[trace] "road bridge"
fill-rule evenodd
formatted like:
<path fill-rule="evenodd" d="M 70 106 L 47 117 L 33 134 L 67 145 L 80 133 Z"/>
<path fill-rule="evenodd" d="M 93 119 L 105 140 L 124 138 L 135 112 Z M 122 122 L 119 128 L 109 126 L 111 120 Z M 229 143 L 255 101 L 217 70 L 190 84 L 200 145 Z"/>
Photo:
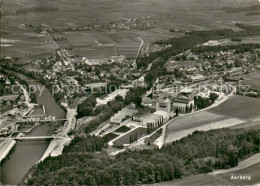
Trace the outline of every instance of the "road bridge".
<path fill-rule="evenodd" d="M 22 137 L 12 137 L 11 139 L 19 141 L 47 141 L 55 139 L 62 139 L 66 137 L 60 136 L 24 136 Z M 7 138 L 0 138 L 0 141 L 5 139 Z"/>

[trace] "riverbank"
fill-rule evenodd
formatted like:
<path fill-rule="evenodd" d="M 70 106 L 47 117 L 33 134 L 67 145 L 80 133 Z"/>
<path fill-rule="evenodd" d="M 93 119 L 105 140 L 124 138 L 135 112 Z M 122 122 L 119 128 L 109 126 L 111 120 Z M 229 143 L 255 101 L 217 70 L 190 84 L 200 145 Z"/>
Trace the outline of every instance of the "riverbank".
<path fill-rule="evenodd" d="M 62 154 L 63 148 L 67 145 L 69 144 L 72 139 L 67 134 L 74 130 L 76 126 L 76 122 L 77 108 L 67 108 L 67 120 L 59 133 L 56 135 L 55 136 L 59 137 L 52 140 L 48 147 L 46 151 L 40 160 L 41 161 L 42 161 L 49 156 L 54 157 Z"/>
<path fill-rule="evenodd" d="M 42 157 L 39 161 L 39 162 L 44 160 L 45 159 L 50 156 L 51 157 L 53 157 L 61 155 L 64 147 L 70 143 L 71 139 L 72 138 L 67 138 L 63 137 L 65 138 L 54 139 L 51 141 L 47 149 Z"/>
<path fill-rule="evenodd" d="M 2 163 L 2 159 L 3 161 L 8 155 L 13 148 L 17 142 L 14 140 L 10 138 L 6 138 L 8 139 L 4 139 L 6 140 L 0 144 L 0 164 Z"/>
<path fill-rule="evenodd" d="M 1 183 L 6 184 L 18 184 L 31 167 L 41 160 L 44 154 L 48 154 L 47 150 L 50 144 L 53 149 L 53 153 L 51 155 L 60 153 L 68 140 L 60 139 L 55 141 L 51 143 L 42 142 L 32 143 L 25 143 L 21 142 L 11 148 L 14 152 L 10 154 L 10 151 L 7 153 L 7 150 L 5 150 L 7 154 L 9 153 L 10 157 L 4 163 L 1 167 Z M 63 108 L 56 104 L 55 100 L 49 90 L 45 88 L 45 93 L 41 95 L 37 93 L 37 105 L 43 105 L 45 111 L 47 116 L 55 117 L 55 119 L 66 119 L 66 113 Z M 51 135 L 47 131 L 54 127 L 46 125 L 37 125 L 29 132 L 30 136 L 42 136 Z M 43 88 L 44 86 L 40 83 L 29 77 L 23 74 L 15 72 L 18 77 L 28 82 L 29 85 L 34 85 Z M 27 110 L 31 110 L 30 107 L 33 107 L 34 104 L 29 103 L 30 100 L 28 92 L 21 86 L 22 93 L 24 93 L 26 105 L 30 108 Z M 55 142 L 58 146 L 52 147 Z M 4 142 L 1 142 L 0 146 L 2 146 Z M 2 156 L 2 151 L 0 153 Z M 20 85 L 19 83 L 16 85 Z"/>

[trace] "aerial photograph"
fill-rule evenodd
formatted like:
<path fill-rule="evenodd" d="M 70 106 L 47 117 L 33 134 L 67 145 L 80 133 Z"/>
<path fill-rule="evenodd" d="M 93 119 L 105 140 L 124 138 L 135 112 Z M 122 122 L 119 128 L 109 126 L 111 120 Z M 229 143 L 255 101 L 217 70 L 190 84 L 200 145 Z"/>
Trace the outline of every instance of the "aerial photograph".
<path fill-rule="evenodd" d="M 205 185 L 209 186 L 240 185 L 260 185 L 260 0 L 0 0 L 0 167 L 0 185 L 127 185 L 182 186 Z"/>

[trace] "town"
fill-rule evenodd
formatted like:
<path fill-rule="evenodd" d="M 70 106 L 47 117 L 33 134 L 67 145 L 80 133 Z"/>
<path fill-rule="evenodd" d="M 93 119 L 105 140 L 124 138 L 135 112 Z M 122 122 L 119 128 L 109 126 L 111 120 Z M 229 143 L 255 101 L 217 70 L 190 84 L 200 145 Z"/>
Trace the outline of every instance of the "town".
<path fill-rule="evenodd" d="M 18 27 L 25 32 L 24 37 L 33 37 L 33 47 L 37 47 L 38 39 L 49 51 L 42 49 L 36 56 L 33 51 L 17 57 L 3 53 L 0 59 L 0 184 L 29 184 L 130 185 L 148 184 L 169 181 L 173 184 L 185 185 L 185 180 L 195 176 L 199 184 L 212 181 L 217 184 L 230 183 L 239 183 L 237 179 L 229 179 L 224 173 L 235 175 L 234 171 L 245 170 L 259 163 L 260 91 L 259 81 L 260 61 L 260 44 L 255 38 L 259 37 L 259 26 L 232 22 L 234 29 L 173 29 L 170 25 L 165 35 L 149 41 L 144 33 L 154 34 L 165 27 L 159 28 L 156 17 L 148 11 L 144 16 L 136 15 L 130 18 L 113 19 L 101 24 L 98 19 L 90 19 L 96 24 L 84 23 L 80 25 L 72 23 L 47 25 L 25 18 Z M 60 8 L 44 7 L 46 8 L 25 8 L 14 12 L 4 12 L 6 17 L 38 12 L 60 12 Z M 6 50 L 22 41 L 9 39 L 9 33 L 4 33 L 3 37 L 8 38 L 1 41 Z M 21 163 L 21 157 L 25 157 L 29 153 L 36 152 L 31 160 L 26 159 L 21 166 L 23 171 L 9 169 Z M 93 46 L 100 49 L 100 55 L 87 55 L 87 39 L 93 39 L 89 50 L 94 52 Z M 226 14 L 237 14 L 241 11 L 249 11 L 256 6 L 250 7 Z M 258 178 L 250 175 L 250 182 L 242 182 L 256 184 Z M 106 34 L 113 38 L 114 43 L 108 43 Z M 95 34 L 101 37 L 99 41 L 92 38 Z M 218 11 L 226 12 L 226 8 L 221 7 Z M 253 163 L 243 167 L 246 161 Z M 132 33 L 134 38 L 128 39 Z M 171 33 L 175 37 L 167 37 Z M 253 14 L 243 16 L 258 16 Z M 80 45 L 75 47 L 75 42 Z M 9 26 L 6 20 L 4 24 Z"/>

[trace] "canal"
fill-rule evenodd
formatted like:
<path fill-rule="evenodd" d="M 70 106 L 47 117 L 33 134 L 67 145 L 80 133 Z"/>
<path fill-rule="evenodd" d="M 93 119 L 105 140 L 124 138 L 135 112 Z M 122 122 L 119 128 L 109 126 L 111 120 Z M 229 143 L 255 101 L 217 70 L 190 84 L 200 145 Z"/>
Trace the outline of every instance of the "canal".
<path fill-rule="evenodd" d="M 40 160 L 47 148 L 50 142 L 45 142 L 21 142 L 17 143 L 14 151 L 10 155 L 8 159 L 1 165 L 0 172 L 0 179 L 2 184 L 18 184 L 22 179 L 31 167 Z M 37 92 L 37 103 L 45 106 L 47 116 L 53 116 L 57 119 L 66 119 L 66 113 L 60 106 L 56 104 L 55 100 L 49 90 L 45 88 L 44 90 L 44 94 L 40 95 Z M 49 135 L 60 126 L 58 125 L 43 124 L 45 125 L 40 125 L 36 127 L 26 135 L 29 136 L 44 136 Z M 43 85 L 38 82 L 33 81 L 33 79 L 20 73 L 16 73 L 20 78 L 25 80 L 30 84 L 28 85 L 33 85 L 43 87 Z"/>

